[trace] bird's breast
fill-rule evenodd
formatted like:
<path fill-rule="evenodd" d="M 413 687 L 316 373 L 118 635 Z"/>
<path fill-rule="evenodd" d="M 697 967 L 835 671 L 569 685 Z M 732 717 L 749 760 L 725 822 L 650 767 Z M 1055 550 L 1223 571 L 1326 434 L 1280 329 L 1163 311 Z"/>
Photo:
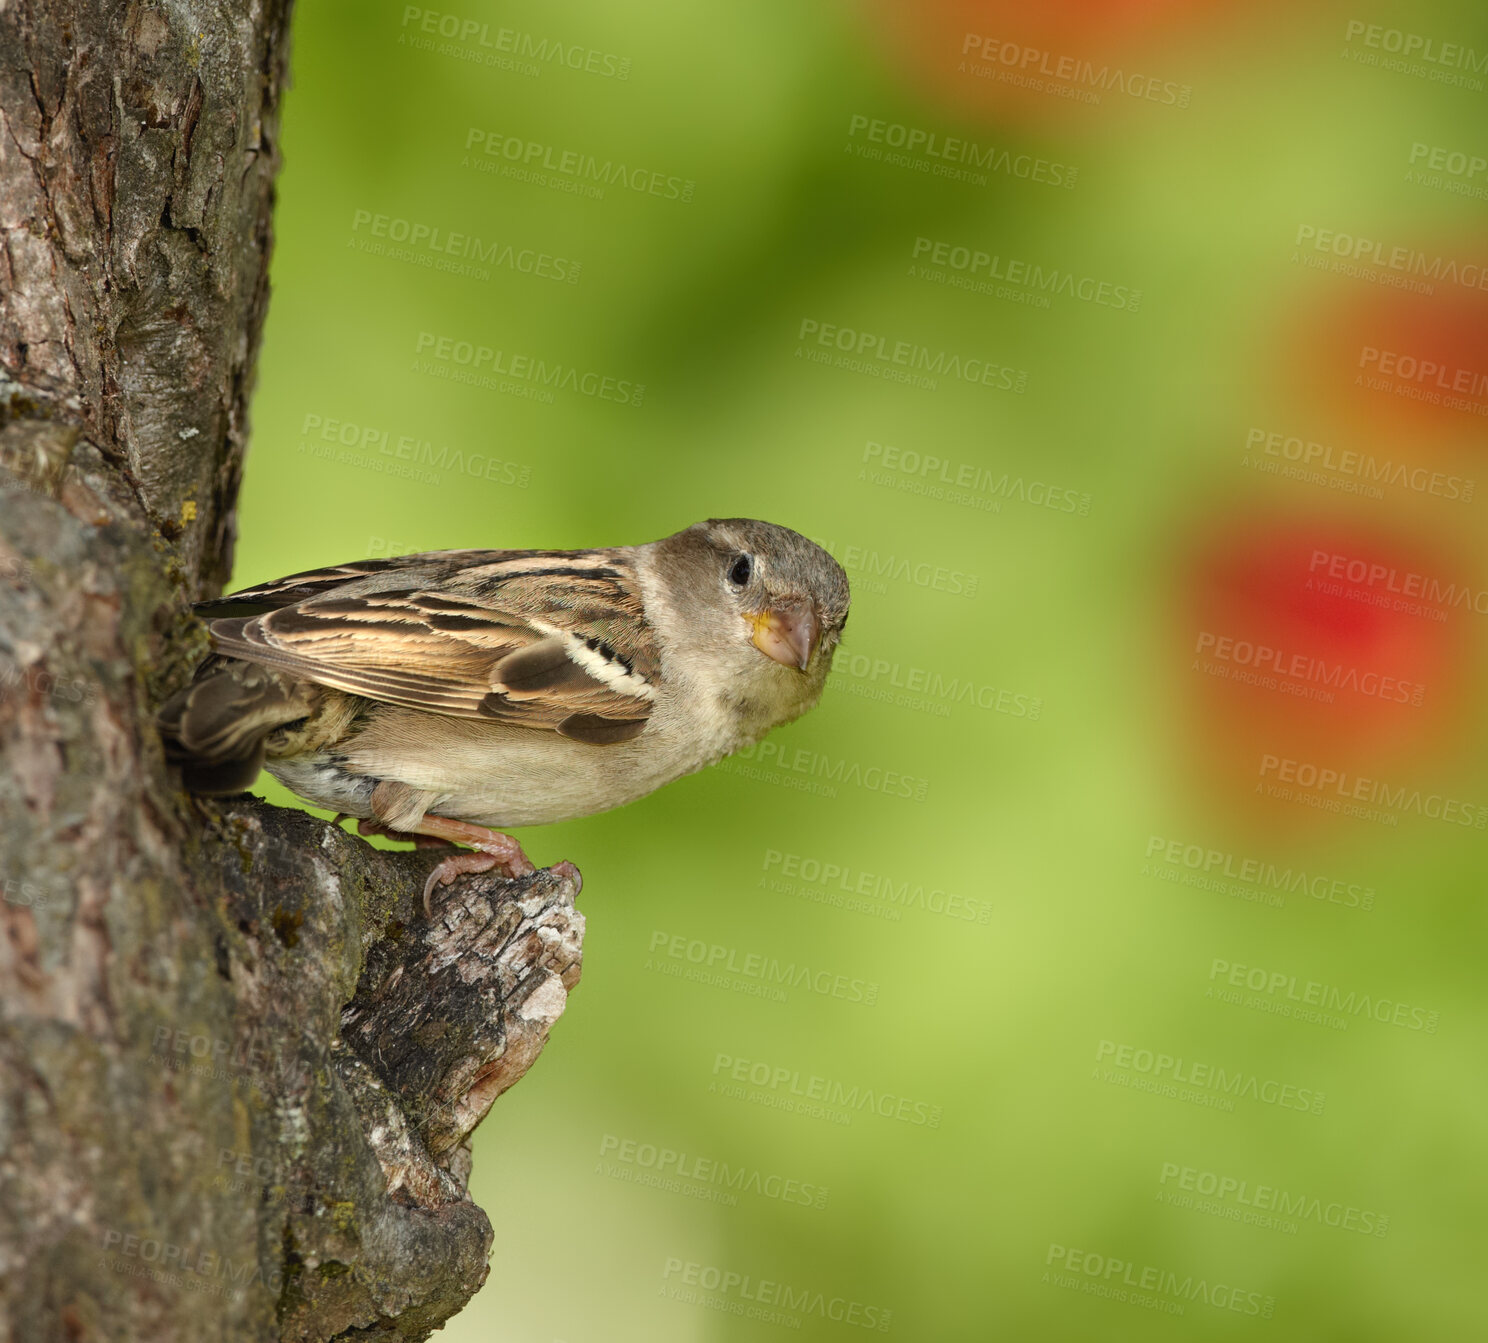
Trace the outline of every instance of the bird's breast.
<path fill-rule="evenodd" d="M 370 716 L 366 726 L 340 750 L 348 770 L 380 779 L 393 779 L 435 795 L 429 809 L 435 813 L 494 827 L 545 824 L 592 814 L 633 801 L 719 757 L 713 743 L 681 730 L 666 712 L 655 713 L 639 737 L 605 746 L 575 741 L 551 731 L 522 728 L 484 720 L 450 718 L 397 708 Z"/>

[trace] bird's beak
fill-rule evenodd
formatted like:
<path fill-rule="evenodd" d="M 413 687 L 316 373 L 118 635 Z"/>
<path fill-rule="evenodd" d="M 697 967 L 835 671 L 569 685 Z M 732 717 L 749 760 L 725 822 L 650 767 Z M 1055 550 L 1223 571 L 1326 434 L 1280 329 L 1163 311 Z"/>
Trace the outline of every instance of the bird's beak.
<path fill-rule="evenodd" d="M 805 671 L 820 637 L 820 623 L 813 606 L 807 602 L 789 602 L 745 617 L 752 629 L 752 642 L 760 651 L 779 663 Z"/>

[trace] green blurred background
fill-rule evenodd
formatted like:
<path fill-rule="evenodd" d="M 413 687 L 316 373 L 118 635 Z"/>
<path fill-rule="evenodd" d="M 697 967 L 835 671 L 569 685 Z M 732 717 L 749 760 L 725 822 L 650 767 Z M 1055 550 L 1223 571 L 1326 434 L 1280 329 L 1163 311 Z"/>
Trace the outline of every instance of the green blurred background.
<path fill-rule="evenodd" d="M 573 859 L 585 875 L 585 975 L 541 1062 L 479 1129 L 471 1190 L 498 1227 L 489 1282 L 445 1336 L 477 1340 L 969 1339 L 1462 1339 L 1485 1336 L 1484 815 L 1485 469 L 1488 21 L 1475 5 L 981 4 L 487 4 L 313 3 L 298 9 L 268 321 L 240 519 L 239 584 L 327 563 L 439 547 L 580 546 L 648 541 L 708 515 L 769 517 L 830 544 L 855 583 L 853 623 L 821 707 L 756 750 L 619 812 L 520 835 L 537 862 Z M 500 373 L 520 355 L 645 388 L 622 401 Z M 783 991 L 754 972 L 753 953 L 814 975 Z M 469 383 L 461 342 L 498 352 Z"/>

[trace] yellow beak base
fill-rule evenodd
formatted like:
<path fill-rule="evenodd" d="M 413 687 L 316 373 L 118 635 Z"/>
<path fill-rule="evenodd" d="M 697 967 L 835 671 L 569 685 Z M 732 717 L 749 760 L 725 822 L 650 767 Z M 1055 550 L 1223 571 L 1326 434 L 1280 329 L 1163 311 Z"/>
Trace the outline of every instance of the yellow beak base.
<path fill-rule="evenodd" d="M 820 626 L 814 610 L 806 603 L 794 603 L 768 609 L 745 618 L 752 628 L 752 642 L 762 653 L 783 665 L 802 671 L 806 670 L 819 638 Z"/>

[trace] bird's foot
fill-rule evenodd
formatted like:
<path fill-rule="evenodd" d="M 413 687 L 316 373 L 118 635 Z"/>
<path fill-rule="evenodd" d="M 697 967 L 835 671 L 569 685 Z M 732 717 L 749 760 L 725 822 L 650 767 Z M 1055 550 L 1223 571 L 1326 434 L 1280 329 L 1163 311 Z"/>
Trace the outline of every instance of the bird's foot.
<path fill-rule="evenodd" d="M 424 889 L 424 906 L 426 915 L 432 917 L 431 898 L 436 887 L 449 884 L 461 875 L 497 870 L 509 878 L 530 875 L 536 869 L 516 839 L 488 828 L 461 821 L 427 815 L 420 821 L 419 836 L 427 841 L 464 844 L 475 851 L 452 854 L 439 863 L 430 874 Z"/>
<path fill-rule="evenodd" d="M 479 851 L 459 851 L 445 858 L 431 871 L 423 891 L 423 903 L 426 917 L 432 917 L 432 896 L 435 889 L 440 886 L 448 885 L 461 875 L 486 872 L 498 866 L 501 861 L 495 854 Z"/>
<path fill-rule="evenodd" d="M 511 878 L 529 875 L 536 869 L 516 839 L 497 831 L 471 823 L 426 814 L 420 821 L 417 830 L 396 829 L 378 820 L 366 818 L 357 819 L 357 833 L 364 837 L 380 836 L 400 842 L 410 842 L 418 848 L 444 848 L 455 844 L 464 845 L 467 849 L 450 854 L 431 870 L 423 892 L 425 915 L 432 916 L 431 900 L 436 887 L 451 884 L 458 876 L 496 870 Z M 558 864 L 559 869 L 571 869 L 576 880 L 578 871 L 569 864 Z"/>
<path fill-rule="evenodd" d="M 447 847 L 451 841 L 428 835 L 394 829 L 378 821 L 362 818 L 357 821 L 357 833 L 363 837 L 383 837 L 399 842 L 410 842 L 418 848 L 432 848 Z M 349 817 L 337 816 L 337 822 Z"/>

